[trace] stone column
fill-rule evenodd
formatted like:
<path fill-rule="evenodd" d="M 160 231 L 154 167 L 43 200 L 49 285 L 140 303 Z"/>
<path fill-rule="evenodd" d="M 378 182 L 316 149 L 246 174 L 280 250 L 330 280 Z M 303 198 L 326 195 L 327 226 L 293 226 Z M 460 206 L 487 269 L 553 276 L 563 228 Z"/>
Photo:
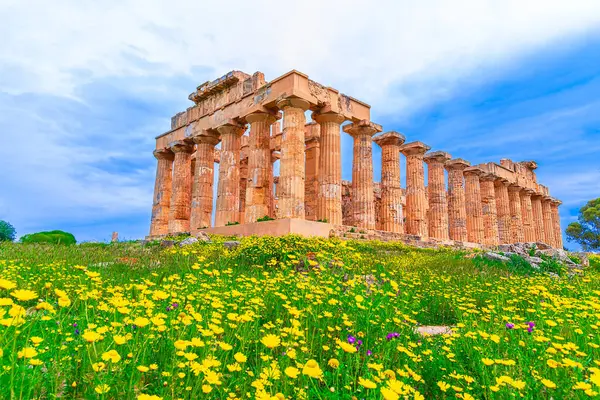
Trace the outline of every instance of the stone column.
<path fill-rule="evenodd" d="M 511 224 L 511 218 L 509 201 L 508 188 L 509 182 L 503 178 L 499 178 L 494 183 L 496 194 L 497 213 L 498 223 L 498 228 L 500 244 L 510 244 L 511 242 L 510 228 Z"/>
<path fill-rule="evenodd" d="M 172 190 L 170 206 L 168 230 L 172 233 L 190 232 L 190 220 L 192 187 L 191 172 L 191 155 L 193 151 L 193 146 L 189 143 L 183 140 L 178 140 L 169 145 L 174 154 Z"/>
<path fill-rule="evenodd" d="M 341 169 L 341 145 L 340 124 L 346 119 L 340 114 L 329 112 L 313 113 L 312 117 L 320 126 L 320 154 L 318 172 L 317 211 L 317 220 L 326 221 L 331 224 L 342 225 L 342 178 Z"/>
<path fill-rule="evenodd" d="M 524 189 L 517 185 L 513 184 L 508 187 L 509 201 L 509 206 L 511 219 L 510 228 L 510 238 L 511 243 L 521 243 L 525 241 L 524 234 L 523 221 L 521 203 L 520 192 Z"/>
<path fill-rule="evenodd" d="M 492 246 L 497 246 L 499 243 L 499 238 L 497 214 L 497 207 L 494 183 L 497 178 L 494 174 L 486 174 L 480 177 L 480 184 L 482 204 L 482 208 L 484 227 L 484 244 Z"/>
<path fill-rule="evenodd" d="M 214 178 L 215 146 L 219 141 L 218 133 L 205 131 L 199 135 L 192 138 L 196 145 L 196 155 L 194 169 L 194 179 L 192 195 L 190 225 L 190 231 L 194 233 L 199 229 L 203 228 L 207 228 L 211 226 L 213 202 L 213 182 Z"/>
<path fill-rule="evenodd" d="M 246 190 L 246 199 L 244 223 L 250 223 L 255 222 L 259 219 L 269 215 L 269 197 L 268 193 L 269 185 L 269 173 L 271 169 L 270 128 L 272 123 L 276 121 L 277 117 L 271 114 L 262 112 L 256 112 L 246 116 L 245 119 L 250 125 L 250 131 L 248 153 L 248 182 Z"/>
<path fill-rule="evenodd" d="M 419 141 L 405 144 L 402 146 L 400 151 L 406 156 L 406 216 L 405 229 L 406 233 L 419 236 L 424 240 L 428 238 L 428 229 L 427 212 L 428 208 L 427 199 L 425 191 L 424 168 L 424 154 L 431 148 Z"/>
<path fill-rule="evenodd" d="M 380 214 L 381 230 L 399 233 L 404 233 L 404 220 L 402 205 L 402 191 L 400 181 L 401 177 L 400 166 L 400 147 L 405 141 L 405 137 L 399 133 L 391 131 L 379 136 L 374 137 L 373 141 L 381 147 L 382 156 L 381 177 L 381 197 Z"/>
<path fill-rule="evenodd" d="M 245 215 L 246 203 L 246 192 L 248 184 L 248 152 L 249 148 L 248 144 L 249 136 L 245 135 L 241 136 L 240 159 L 240 168 L 239 166 L 240 182 L 239 204 L 240 220 L 242 215 Z"/>
<path fill-rule="evenodd" d="M 317 199 L 318 189 L 319 161 L 320 157 L 319 134 L 320 127 L 316 122 L 312 122 L 306 125 L 305 136 L 305 163 L 306 176 L 305 185 L 305 219 L 313 221 L 317 220 Z"/>
<path fill-rule="evenodd" d="M 350 124 L 344 126 L 344 131 L 352 136 L 354 140 L 353 145 L 352 195 L 353 220 L 358 228 L 375 229 L 375 208 L 373 182 L 372 136 L 376 133 L 381 131 L 381 127 L 378 125 L 363 119 L 362 121 Z"/>
<path fill-rule="evenodd" d="M 533 214 L 531 196 L 535 191 L 526 188 L 520 192 L 521 207 L 524 238 L 525 242 L 535 242 L 536 240 L 535 230 L 533 218 Z"/>
<path fill-rule="evenodd" d="M 548 196 L 542 197 L 542 212 L 543 224 L 545 243 L 555 248 L 554 226 L 553 222 L 552 217 L 551 203 L 553 199 Z"/>
<path fill-rule="evenodd" d="M 445 167 L 448 172 L 448 203 L 449 223 L 450 239 L 456 241 L 466 242 L 468 238 L 467 228 L 466 207 L 465 199 L 464 178 L 463 171 L 470 166 L 470 163 L 462 159 L 458 158 L 446 162 Z"/>
<path fill-rule="evenodd" d="M 483 244 L 485 242 L 485 233 L 483 217 L 482 200 L 480 181 L 480 177 L 486 173 L 483 170 L 477 167 L 472 167 L 464 169 L 465 185 L 465 197 L 466 207 L 467 229 L 468 242 Z"/>
<path fill-rule="evenodd" d="M 445 178 L 445 171 L 444 164 L 451 159 L 451 155 L 441 150 L 425 154 L 424 160 L 428 166 L 428 184 L 427 188 L 428 192 L 429 209 L 428 214 L 428 231 L 430 237 L 440 240 L 449 240 L 448 205 Z"/>
<path fill-rule="evenodd" d="M 240 217 L 239 213 L 240 175 L 239 167 L 241 138 L 245 130 L 245 126 L 239 124 L 233 121 L 230 121 L 216 128 L 221 135 L 221 144 L 219 174 L 219 180 L 217 190 L 217 198 L 215 222 L 215 226 L 224 226 L 228 223 L 240 222 Z"/>
<path fill-rule="evenodd" d="M 558 207 L 562 202 L 554 198 L 551 202 L 552 221 L 554 229 L 555 248 L 562 249 L 563 245 L 561 225 Z"/>
<path fill-rule="evenodd" d="M 173 161 L 174 157 L 173 153 L 169 148 L 155 150 L 153 154 L 157 160 L 157 167 L 154 192 L 150 231 L 150 236 L 164 235 L 168 234 L 168 229 L 169 213 L 172 190 L 172 177 Z"/>
<path fill-rule="evenodd" d="M 306 120 L 305 112 L 309 107 L 309 103 L 305 100 L 298 98 L 287 98 L 278 102 L 277 107 L 284 111 L 283 124 L 283 134 L 281 144 L 281 151 L 279 185 L 278 218 L 305 218 L 304 198 L 305 186 L 305 143 L 304 132 Z"/>
<path fill-rule="evenodd" d="M 545 242 L 545 238 L 543 218 L 542 207 L 542 196 L 536 193 L 537 194 L 532 195 L 531 198 L 532 207 L 533 223 L 535 230 L 535 241 L 540 242 Z"/>

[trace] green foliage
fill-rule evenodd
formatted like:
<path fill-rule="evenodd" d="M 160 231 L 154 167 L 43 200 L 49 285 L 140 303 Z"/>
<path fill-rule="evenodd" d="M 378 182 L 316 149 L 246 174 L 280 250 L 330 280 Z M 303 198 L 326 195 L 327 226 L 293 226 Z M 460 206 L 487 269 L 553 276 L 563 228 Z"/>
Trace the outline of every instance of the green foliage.
<path fill-rule="evenodd" d="M 600 198 L 591 200 L 583 207 L 579 211 L 578 221 L 570 224 L 569 225 L 566 230 L 567 237 L 569 240 L 580 244 L 584 250 L 600 250 Z"/>
<path fill-rule="evenodd" d="M 54 230 L 52 231 L 47 231 L 24 235 L 21 239 L 21 242 L 25 244 L 59 244 L 66 245 L 75 244 L 76 240 L 74 236 L 70 233 L 58 230 Z"/>
<path fill-rule="evenodd" d="M 239 225 L 240 223 L 236 221 L 234 222 L 228 222 L 227 221 L 226 226 Z"/>
<path fill-rule="evenodd" d="M 326 218 L 322 219 L 319 219 L 315 221 L 317 222 L 328 223 L 328 219 Z"/>
<path fill-rule="evenodd" d="M 16 236 L 16 231 L 14 227 L 8 222 L 1 220 L 0 221 L 0 242 L 5 241 L 9 241 L 11 242 L 15 240 Z"/>
<path fill-rule="evenodd" d="M 257 219 L 257 222 L 261 222 L 274 220 L 274 218 L 272 218 L 267 215 L 266 215 L 262 217 Z"/>

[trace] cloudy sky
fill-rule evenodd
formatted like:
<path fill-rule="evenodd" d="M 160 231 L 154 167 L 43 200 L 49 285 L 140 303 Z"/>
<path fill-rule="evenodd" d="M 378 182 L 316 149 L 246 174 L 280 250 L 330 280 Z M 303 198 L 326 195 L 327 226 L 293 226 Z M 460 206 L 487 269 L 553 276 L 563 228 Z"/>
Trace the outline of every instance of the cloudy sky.
<path fill-rule="evenodd" d="M 235 69 L 250 73 L 264 71 L 267 81 L 294 68 L 308 74 L 311 78 L 371 104 L 373 121 L 405 134 L 408 141 L 421 140 L 432 147 L 476 163 L 505 159 L 538 161 L 538 181 L 549 186 L 553 195 L 564 201 L 561 211 L 563 227 L 576 218 L 578 207 L 600 194 L 600 3 L 596 0 L 464 0 L 318 1 L 286 2 L 264 1 L 222 1 L 52 0 L 0 0 L 0 38 L 0 219 L 11 221 L 20 234 L 49 229 L 71 230 L 79 240 L 107 240 L 115 229 L 122 238 L 141 238 L 148 233 L 155 170 L 154 137 L 169 129 L 171 116 L 191 105 L 186 96 L 199 84 Z M 344 136 L 343 178 L 351 178 L 351 140 Z M 380 173 L 379 153 L 375 145 L 375 177 Z"/>

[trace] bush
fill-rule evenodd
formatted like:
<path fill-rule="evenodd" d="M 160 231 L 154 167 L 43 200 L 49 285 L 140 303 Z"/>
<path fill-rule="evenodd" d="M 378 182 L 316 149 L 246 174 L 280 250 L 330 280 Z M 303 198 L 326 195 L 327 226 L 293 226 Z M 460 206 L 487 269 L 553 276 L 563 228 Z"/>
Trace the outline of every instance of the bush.
<path fill-rule="evenodd" d="M 58 230 L 53 231 L 39 232 L 37 233 L 25 235 L 21 238 L 21 242 L 25 244 L 39 243 L 56 244 L 62 244 L 66 245 L 75 244 L 76 240 L 74 236 L 70 233 Z"/>
<path fill-rule="evenodd" d="M 0 221 L 0 242 L 5 241 L 14 241 L 16 236 L 16 231 L 14 227 L 9 223 L 5 221 L 1 220 Z"/>

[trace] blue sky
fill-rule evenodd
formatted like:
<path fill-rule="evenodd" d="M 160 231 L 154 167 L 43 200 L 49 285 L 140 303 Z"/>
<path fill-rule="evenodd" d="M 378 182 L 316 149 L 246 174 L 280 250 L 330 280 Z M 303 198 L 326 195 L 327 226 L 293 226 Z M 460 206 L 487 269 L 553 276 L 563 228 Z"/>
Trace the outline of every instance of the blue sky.
<path fill-rule="evenodd" d="M 282 8 L 269 1 L 231 4 L 239 13 L 228 14 L 224 24 L 224 8 L 218 2 L 183 2 L 177 9 L 140 1 L 108 1 L 102 4 L 57 0 L 52 6 L 0 0 L 0 8 L 14 17 L 0 28 L 0 36 L 9 39 L 0 44 L 0 157 L 3 161 L 0 177 L 0 218 L 12 222 L 20 234 L 49 229 L 71 230 L 79 240 L 107 240 L 115 229 L 122 238 L 141 238 L 148 233 L 155 167 L 153 137 L 169 129 L 171 115 L 190 106 L 187 95 L 199 84 L 234 69 L 265 72 L 267 81 L 293 68 L 372 105 L 372 119 L 387 129 L 404 133 L 408 141 L 417 140 L 475 163 L 505 159 L 538 161 L 538 179 L 564 202 L 561 213 L 563 227 L 576 218 L 577 209 L 590 199 L 600 196 L 600 28 L 600 5 L 593 1 L 573 1 L 566 5 L 538 1 L 512 2 L 468 1 L 380 2 L 366 11 L 358 1 Z M 351 179 L 351 138 L 343 135 L 343 179 Z M 374 145 L 375 178 L 380 179 L 380 153 Z M 208 20 L 197 15 L 215 15 Z M 246 24 L 251 15 L 256 23 Z"/>

